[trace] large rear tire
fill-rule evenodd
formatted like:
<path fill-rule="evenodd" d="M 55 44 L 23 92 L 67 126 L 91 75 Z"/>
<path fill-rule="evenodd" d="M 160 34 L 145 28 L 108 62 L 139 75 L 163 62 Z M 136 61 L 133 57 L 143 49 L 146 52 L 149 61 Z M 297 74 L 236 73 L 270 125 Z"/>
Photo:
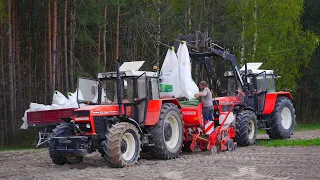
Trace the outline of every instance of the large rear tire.
<path fill-rule="evenodd" d="M 71 164 L 79 163 L 83 162 L 83 156 L 77 156 L 69 154 L 63 154 L 55 153 L 54 149 L 55 145 L 56 144 L 50 144 L 49 142 L 49 152 L 50 158 L 51 158 L 53 163 L 58 165 Z M 72 135 L 74 135 L 72 127 L 69 125 L 71 124 L 65 123 L 64 122 L 52 130 L 51 137 L 66 137 Z"/>
<path fill-rule="evenodd" d="M 269 124 L 271 129 L 267 130 L 267 133 L 271 139 L 285 139 L 290 138 L 290 137 L 293 133 L 295 122 L 295 110 L 291 101 L 286 97 L 281 97 L 277 99 L 275 107 L 273 113 L 271 114 L 271 118 Z"/>
<path fill-rule="evenodd" d="M 184 137 L 183 128 L 183 123 L 181 117 L 180 112 L 178 108 L 175 104 L 168 103 L 163 104 L 161 109 L 159 121 L 153 126 L 148 126 L 147 131 L 151 133 L 150 140 L 156 145 L 149 147 L 149 152 L 154 156 L 159 159 L 170 159 L 177 158 L 181 152 L 183 141 L 183 135 Z"/>
<path fill-rule="evenodd" d="M 256 140 L 257 132 L 257 118 L 254 112 L 250 110 L 245 110 L 240 112 L 239 112 L 236 117 L 236 141 L 239 145 L 244 146 L 252 145 L 255 144 Z"/>
<path fill-rule="evenodd" d="M 115 124 L 110 128 L 106 134 L 106 139 L 102 142 L 103 146 L 104 153 L 104 157 L 110 166 L 119 168 L 121 167 L 130 166 L 136 164 L 141 150 L 141 142 L 139 133 L 137 128 L 133 124 L 126 122 L 122 122 Z"/>

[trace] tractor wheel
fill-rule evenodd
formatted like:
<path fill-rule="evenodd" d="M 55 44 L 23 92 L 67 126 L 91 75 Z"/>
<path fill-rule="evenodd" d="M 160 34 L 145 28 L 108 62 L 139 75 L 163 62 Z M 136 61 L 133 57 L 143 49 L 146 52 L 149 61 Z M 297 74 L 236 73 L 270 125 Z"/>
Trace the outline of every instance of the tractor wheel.
<path fill-rule="evenodd" d="M 282 97 L 277 99 L 275 107 L 270 119 L 269 124 L 271 129 L 267 130 L 267 133 L 271 139 L 285 139 L 290 138 L 290 137 L 293 133 L 295 122 L 295 110 L 291 101 L 286 97 Z"/>
<path fill-rule="evenodd" d="M 53 163 L 59 165 L 69 164 L 73 164 L 83 162 L 83 156 L 78 156 L 66 154 L 58 154 L 54 152 L 54 146 L 56 145 L 49 143 L 49 152 L 50 158 L 51 158 Z M 68 136 L 73 135 L 73 130 L 71 126 L 67 123 L 62 123 L 54 129 L 52 130 L 51 137 L 64 137 Z"/>
<path fill-rule="evenodd" d="M 249 110 L 246 110 L 239 112 L 236 117 L 236 141 L 239 145 L 244 146 L 255 144 L 256 140 L 257 132 L 257 119 L 255 113 Z"/>
<path fill-rule="evenodd" d="M 107 132 L 105 141 L 102 142 L 103 146 L 104 153 L 104 157 L 111 167 L 122 167 L 134 165 L 137 161 L 140 153 L 141 148 L 141 144 L 140 135 L 137 128 L 133 124 L 126 122 L 121 122 L 113 125 Z"/>
<path fill-rule="evenodd" d="M 147 131 L 151 133 L 150 140 L 156 145 L 149 147 L 149 152 L 154 156 L 159 159 L 172 159 L 178 157 L 181 151 L 183 140 L 184 133 L 183 132 L 183 124 L 180 113 L 178 107 L 174 104 L 168 103 L 163 104 L 161 109 L 159 121 L 153 126 L 147 127 Z"/>

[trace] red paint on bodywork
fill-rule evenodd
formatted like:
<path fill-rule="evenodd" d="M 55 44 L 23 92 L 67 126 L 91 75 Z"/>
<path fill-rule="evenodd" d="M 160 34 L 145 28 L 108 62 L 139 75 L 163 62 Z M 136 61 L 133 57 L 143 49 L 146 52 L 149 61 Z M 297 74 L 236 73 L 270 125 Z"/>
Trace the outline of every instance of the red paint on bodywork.
<path fill-rule="evenodd" d="M 147 110 L 146 115 L 145 125 L 154 125 L 158 122 L 160 115 L 161 108 L 162 104 L 162 100 L 152 100 L 150 101 L 149 101 Z"/>
<path fill-rule="evenodd" d="M 119 106 L 117 105 L 91 105 L 87 106 L 80 108 L 74 111 L 90 111 L 90 116 L 118 116 L 119 114 Z M 126 106 L 126 111 L 127 115 L 130 115 L 131 111 L 131 107 L 130 106 Z M 122 106 L 122 113 L 124 113 L 124 106 Z"/>
<path fill-rule="evenodd" d="M 266 94 L 265 105 L 263 113 L 265 115 L 271 114 L 273 112 L 277 98 L 280 96 L 289 97 L 287 98 L 292 99 L 292 94 L 291 96 L 290 92 L 276 92 L 272 93 L 268 93 Z"/>
<path fill-rule="evenodd" d="M 214 99 L 217 101 L 219 101 L 219 105 L 229 104 L 233 104 L 237 105 L 241 103 L 241 99 L 242 95 L 238 95 L 240 96 L 234 96 L 218 97 Z"/>
<path fill-rule="evenodd" d="M 93 117 L 106 116 L 119 116 L 119 106 L 117 105 L 88 105 L 90 106 L 85 106 L 74 111 L 90 111 L 90 116 L 72 117 L 75 122 L 82 122 L 80 123 L 86 122 L 91 124 L 91 126 L 92 132 L 86 132 L 85 135 L 89 135 L 94 134 L 96 133 L 95 128 L 95 124 L 93 118 Z M 128 106 L 126 108 L 126 114 L 129 115 L 130 115 L 132 107 Z M 78 120 L 76 119 L 86 118 L 88 117 L 90 119 L 88 120 Z M 122 106 L 122 113 L 124 113 L 124 106 Z"/>
<path fill-rule="evenodd" d="M 42 111 L 27 112 L 27 121 L 30 126 L 41 126 L 56 125 L 61 123 L 63 121 L 59 119 L 62 118 L 69 118 L 73 116 L 73 111 L 74 113 L 75 108 L 67 108 L 65 109 L 48 110 Z"/>
<path fill-rule="evenodd" d="M 167 98 L 165 99 L 161 99 L 153 100 L 149 101 L 147 110 L 146 115 L 145 125 L 154 125 L 158 122 L 160 115 L 161 108 L 163 103 L 171 103 L 177 105 L 178 108 L 182 108 L 181 107 L 177 99 L 173 98 Z"/>
<path fill-rule="evenodd" d="M 180 112 L 182 116 L 183 122 L 184 120 L 184 125 L 187 127 L 197 126 L 202 125 L 202 118 L 203 120 L 202 113 L 202 104 L 201 102 L 198 106 L 186 107 L 182 107 L 180 111 Z"/>
<path fill-rule="evenodd" d="M 235 138 L 236 134 L 235 128 L 231 126 L 229 126 L 228 129 L 228 131 L 230 138 Z"/>

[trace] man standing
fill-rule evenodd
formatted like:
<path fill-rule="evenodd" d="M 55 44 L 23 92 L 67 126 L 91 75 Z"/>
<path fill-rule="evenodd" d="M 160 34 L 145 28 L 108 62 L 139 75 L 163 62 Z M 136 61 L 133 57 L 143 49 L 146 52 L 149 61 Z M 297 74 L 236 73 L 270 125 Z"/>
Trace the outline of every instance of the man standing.
<path fill-rule="evenodd" d="M 195 97 L 200 97 L 202 98 L 203 110 L 202 108 L 203 119 L 203 125 L 205 124 L 204 122 L 207 120 L 213 120 L 213 104 L 212 93 L 208 87 L 207 88 L 207 83 L 205 81 L 201 81 L 199 84 L 199 85 L 201 92 L 196 94 L 195 93 Z"/>

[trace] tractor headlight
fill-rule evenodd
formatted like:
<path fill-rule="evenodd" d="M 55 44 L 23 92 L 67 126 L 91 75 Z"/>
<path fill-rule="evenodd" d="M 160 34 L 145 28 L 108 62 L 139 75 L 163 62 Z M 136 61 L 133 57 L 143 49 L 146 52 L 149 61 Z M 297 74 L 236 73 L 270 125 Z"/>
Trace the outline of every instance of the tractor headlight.
<path fill-rule="evenodd" d="M 86 124 L 86 128 L 90 129 L 91 127 L 91 125 L 90 124 Z"/>

